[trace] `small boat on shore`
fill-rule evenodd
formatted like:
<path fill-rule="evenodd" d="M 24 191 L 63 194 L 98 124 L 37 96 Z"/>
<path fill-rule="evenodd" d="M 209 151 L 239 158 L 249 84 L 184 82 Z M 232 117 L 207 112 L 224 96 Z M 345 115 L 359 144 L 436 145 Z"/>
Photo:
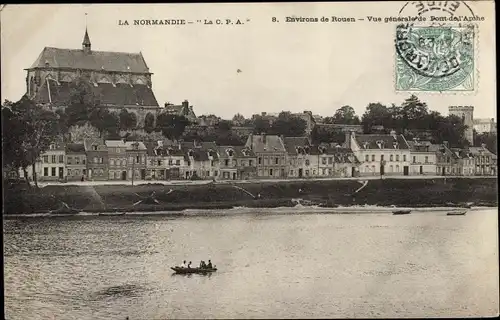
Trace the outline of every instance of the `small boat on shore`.
<path fill-rule="evenodd" d="M 393 215 L 401 215 L 410 214 L 411 212 L 411 210 L 409 209 L 404 209 L 402 210 L 396 210 L 392 211 Z"/>
<path fill-rule="evenodd" d="M 171 267 L 172 270 L 179 274 L 205 274 L 212 273 L 217 271 L 217 268 L 187 268 L 175 267 Z"/>
<path fill-rule="evenodd" d="M 115 213 L 98 213 L 98 216 L 121 216 L 125 215 L 125 212 L 119 212 Z"/>
<path fill-rule="evenodd" d="M 449 212 L 448 211 L 447 216 L 459 216 L 466 215 L 467 211 L 468 210 L 464 210 L 462 211 L 455 211 Z"/>

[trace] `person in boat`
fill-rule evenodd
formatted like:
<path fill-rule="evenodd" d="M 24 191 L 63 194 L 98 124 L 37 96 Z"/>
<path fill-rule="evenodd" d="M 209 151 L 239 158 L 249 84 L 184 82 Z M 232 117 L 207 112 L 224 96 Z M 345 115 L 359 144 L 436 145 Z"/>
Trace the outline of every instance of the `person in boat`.
<path fill-rule="evenodd" d="M 202 268 L 206 268 L 206 264 L 203 260 L 200 262 L 200 266 L 198 267 Z"/>
<path fill-rule="evenodd" d="M 206 266 L 207 268 L 212 269 L 213 267 L 210 259 L 209 258 L 208 263 Z"/>
<path fill-rule="evenodd" d="M 186 268 L 186 260 L 184 260 L 180 267 L 182 268 Z"/>
<path fill-rule="evenodd" d="M 191 260 L 188 264 L 187 268 L 189 268 L 187 269 L 191 268 L 192 263 Z"/>

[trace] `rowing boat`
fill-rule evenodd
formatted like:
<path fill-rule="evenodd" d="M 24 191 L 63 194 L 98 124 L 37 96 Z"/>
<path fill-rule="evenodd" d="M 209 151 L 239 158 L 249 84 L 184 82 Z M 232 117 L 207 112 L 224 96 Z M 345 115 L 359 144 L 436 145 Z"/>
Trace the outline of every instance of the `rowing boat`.
<path fill-rule="evenodd" d="M 411 212 L 411 210 L 410 209 L 406 209 L 404 210 L 397 210 L 393 211 L 393 215 L 399 215 L 410 214 Z"/>
<path fill-rule="evenodd" d="M 465 210 L 461 211 L 457 211 L 449 212 L 446 214 L 449 216 L 456 216 L 454 215 L 459 216 L 464 215 L 468 212 Z"/>
<path fill-rule="evenodd" d="M 170 268 L 176 272 L 174 273 L 185 274 L 204 274 L 211 273 L 217 271 L 217 268 L 186 268 L 176 267 L 172 267 Z"/>

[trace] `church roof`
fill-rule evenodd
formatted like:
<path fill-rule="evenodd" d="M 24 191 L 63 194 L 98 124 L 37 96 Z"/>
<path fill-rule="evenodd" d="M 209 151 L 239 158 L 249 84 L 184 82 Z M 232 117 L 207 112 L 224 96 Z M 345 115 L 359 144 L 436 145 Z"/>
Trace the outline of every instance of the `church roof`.
<path fill-rule="evenodd" d="M 92 85 L 92 92 L 99 101 L 101 105 L 128 106 L 151 106 L 158 107 L 159 105 L 151 88 L 146 85 L 138 84 L 132 84 L 134 85 L 119 83 L 115 85 L 108 83 L 100 83 L 96 86 Z M 72 88 L 70 82 L 62 82 L 58 83 L 52 79 L 43 83 L 33 99 L 38 103 L 51 103 L 61 105 L 68 105 L 71 97 L 71 92 Z"/>
<path fill-rule="evenodd" d="M 150 73 L 149 70 L 141 53 L 129 53 L 101 51 L 91 51 L 87 53 L 80 49 L 66 49 L 50 47 L 45 47 L 36 60 L 29 69 L 42 68 L 62 68 L 71 69 L 94 70 L 113 72 L 132 73 Z M 84 42 L 88 37 L 87 33 Z"/>

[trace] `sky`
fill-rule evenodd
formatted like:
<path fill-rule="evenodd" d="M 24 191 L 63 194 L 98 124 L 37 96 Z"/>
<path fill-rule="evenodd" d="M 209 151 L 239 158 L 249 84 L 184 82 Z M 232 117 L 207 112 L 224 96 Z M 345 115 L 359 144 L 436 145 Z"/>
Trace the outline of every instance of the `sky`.
<path fill-rule="evenodd" d="M 411 94 L 396 92 L 394 88 L 394 37 L 396 24 L 368 22 L 367 15 L 382 17 L 397 16 L 406 2 L 336 3 L 213 4 L 164 4 L 8 5 L 1 11 L 1 99 L 18 100 L 25 92 L 26 68 L 30 67 L 44 47 L 81 48 L 86 25 L 94 51 L 142 52 L 151 73 L 154 93 L 161 107 L 166 102 L 179 104 L 186 99 L 192 104 L 197 115 L 214 114 L 229 119 L 237 112 L 247 117 L 260 112 L 278 112 L 285 110 L 300 112 L 307 110 L 323 116 L 332 116 L 337 108 L 350 104 L 360 116 L 370 102 L 401 104 Z M 467 94 L 437 93 L 417 93 L 418 97 L 427 103 L 430 109 L 447 115 L 449 105 L 471 105 L 475 107 L 474 118 L 496 118 L 496 99 L 494 3 L 487 1 L 469 3 L 476 15 L 485 16 L 485 21 L 478 22 L 477 74 L 476 91 Z M 180 25 L 119 26 L 119 19 L 133 24 L 134 19 L 158 19 L 213 20 L 218 19 L 240 19 L 244 25 L 206 25 L 199 23 Z M 285 16 L 308 17 L 353 17 L 366 19 L 351 23 L 284 23 Z M 275 16 L 280 22 L 271 22 Z"/>

